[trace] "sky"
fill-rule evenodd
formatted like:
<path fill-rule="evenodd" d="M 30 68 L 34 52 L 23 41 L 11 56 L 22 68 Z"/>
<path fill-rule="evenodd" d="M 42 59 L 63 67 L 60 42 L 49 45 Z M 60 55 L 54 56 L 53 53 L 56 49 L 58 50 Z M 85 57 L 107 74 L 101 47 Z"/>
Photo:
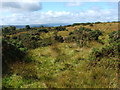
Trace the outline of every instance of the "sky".
<path fill-rule="evenodd" d="M 33 0 L 30 0 L 26 2 L 0 2 L 1 5 L 0 10 L 0 24 L 5 25 L 16 25 L 33 24 L 41 24 L 58 23 L 63 23 L 70 24 L 74 23 L 89 22 L 98 22 L 96 21 L 104 22 L 117 21 L 118 19 L 118 3 L 116 2 L 42 2 L 38 1 L 34 2 Z"/>

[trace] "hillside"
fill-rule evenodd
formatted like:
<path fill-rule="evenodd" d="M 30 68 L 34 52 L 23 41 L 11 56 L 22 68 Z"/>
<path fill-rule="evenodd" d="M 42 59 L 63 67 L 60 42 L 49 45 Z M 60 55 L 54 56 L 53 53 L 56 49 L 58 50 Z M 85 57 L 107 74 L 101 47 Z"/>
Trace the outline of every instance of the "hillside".
<path fill-rule="evenodd" d="M 34 28 L 30 27 L 29 26 L 29 25 L 22 29 L 16 29 L 14 26 L 8 27 L 3 28 L 3 43 L 4 41 L 3 48 L 3 61 L 5 61 L 3 65 L 3 88 L 118 88 L 119 86 L 118 81 L 119 83 L 119 66 L 118 68 L 119 61 L 120 43 L 120 39 L 119 35 L 120 31 L 118 27 L 119 23 L 115 22 L 111 22 L 109 23 L 92 23 L 76 24 L 64 26 L 52 27 L 42 27 L 44 26 Z"/>

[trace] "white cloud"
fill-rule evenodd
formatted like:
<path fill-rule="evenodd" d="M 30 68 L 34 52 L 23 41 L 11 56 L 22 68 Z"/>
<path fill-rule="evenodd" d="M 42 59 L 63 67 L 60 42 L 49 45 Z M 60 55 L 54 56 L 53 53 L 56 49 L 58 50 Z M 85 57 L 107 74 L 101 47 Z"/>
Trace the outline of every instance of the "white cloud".
<path fill-rule="evenodd" d="M 65 16 L 70 14 L 70 12 L 64 11 L 50 11 L 52 10 L 45 12 L 41 13 L 47 16 L 54 17 L 56 17 Z"/>
<path fill-rule="evenodd" d="M 82 22 L 89 22 L 104 21 L 113 21 L 118 20 L 118 17 L 117 10 L 113 9 L 105 10 L 100 9 L 98 10 L 91 9 L 89 10 L 79 12 L 75 12 L 61 11 L 54 11 L 40 12 L 38 11 L 34 12 L 30 12 L 22 14 L 17 13 L 15 14 L 9 15 L 11 16 L 6 16 L 0 17 L 0 22 L 3 24 L 40 24 L 55 23 L 67 23 Z"/>
<path fill-rule="evenodd" d="M 14 13 L 18 12 L 16 13 L 23 12 L 28 12 L 37 11 L 41 9 L 41 5 L 40 2 L 36 2 L 32 0 L 29 0 L 28 2 L 24 0 L 25 1 L 19 0 L 21 1 L 13 2 L 9 2 L 1 1 L 0 4 L 1 4 L 0 11 L 5 12 L 16 12 Z"/>

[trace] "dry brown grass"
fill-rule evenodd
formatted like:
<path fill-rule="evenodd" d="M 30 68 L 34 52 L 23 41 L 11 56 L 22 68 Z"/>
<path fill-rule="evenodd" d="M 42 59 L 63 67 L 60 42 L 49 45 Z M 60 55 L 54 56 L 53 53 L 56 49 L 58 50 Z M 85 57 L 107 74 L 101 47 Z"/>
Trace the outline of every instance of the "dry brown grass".
<path fill-rule="evenodd" d="M 98 30 L 103 31 L 107 34 L 113 31 L 117 31 L 118 29 L 118 24 L 120 23 L 102 23 L 98 24 L 93 24 L 93 26 L 87 25 L 86 26 L 80 25 L 67 27 L 65 28 L 69 30 L 67 31 L 73 31 L 80 28 L 80 26 L 81 26 L 92 29 L 93 30 Z"/>
<path fill-rule="evenodd" d="M 117 31 L 118 29 L 118 23 L 102 23 L 98 24 L 93 24 L 93 26 L 91 26 L 87 25 L 86 28 L 90 28 L 90 29 L 103 31 L 107 34 L 113 31 Z"/>
<path fill-rule="evenodd" d="M 79 25 L 66 27 L 66 29 L 69 31 L 60 31 L 59 30 L 58 35 L 62 35 L 60 36 L 65 37 L 69 35 L 69 33 L 75 30 L 80 28 L 81 26 L 87 28 L 89 28 L 93 30 L 99 30 L 104 32 L 104 35 L 106 35 L 111 32 L 119 30 L 118 29 L 118 24 L 120 23 L 101 23 L 99 24 L 93 24 L 93 26 L 87 25 Z"/>

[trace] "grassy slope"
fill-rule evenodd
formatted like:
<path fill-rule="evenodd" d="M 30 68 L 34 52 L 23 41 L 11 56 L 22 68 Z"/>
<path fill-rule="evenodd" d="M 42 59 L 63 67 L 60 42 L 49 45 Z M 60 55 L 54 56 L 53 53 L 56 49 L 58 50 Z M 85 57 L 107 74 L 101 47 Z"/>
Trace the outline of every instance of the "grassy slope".
<path fill-rule="evenodd" d="M 7 84 L 6 85 L 14 87 L 35 88 L 64 88 L 69 87 L 76 88 L 74 87 L 81 88 L 113 88 L 117 87 L 116 69 L 110 68 L 106 68 L 108 64 L 113 59 L 108 58 L 104 58 L 99 62 L 97 66 L 93 67 L 92 67 L 89 65 L 90 61 L 88 60 L 88 56 L 92 49 L 93 48 L 99 48 L 103 47 L 103 45 L 97 42 L 93 41 L 89 44 L 89 47 L 85 47 L 81 48 L 79 47 L 74 43 L 58 43 L 55 45 L 39 48 L 31 50 L 28 51 L 28 56 L 34 61 L 30 63 L 15 62 L 15 63 L 11 65 L 11 72 L 14 74 L 4 77 L 3 79 L 3 83 L 8 78 Z M 83 27 L 85 27 L 90 28 L 94 30 L 96 30 L 98 29 L 104 32 L 104 36 L 107 41 L 107 34 L 110 32 L 117 30 L 117 23 L 103 23 L 101 24 L 94 24 L 94 26 L 90 26 L 88 25 Z M 58 32 L 58 34 L 63 36 L 64 37 L 68 35 L 69 33 L 70 32 L 80 27 L 81 26 L 69 26 L 71 27 L 67 27 L 68 31 L 62 31 Z M 41 38 L 49 37 L 49 35 L 52 35 L 52 32 L 51 32 L 41 36 Z"/>

